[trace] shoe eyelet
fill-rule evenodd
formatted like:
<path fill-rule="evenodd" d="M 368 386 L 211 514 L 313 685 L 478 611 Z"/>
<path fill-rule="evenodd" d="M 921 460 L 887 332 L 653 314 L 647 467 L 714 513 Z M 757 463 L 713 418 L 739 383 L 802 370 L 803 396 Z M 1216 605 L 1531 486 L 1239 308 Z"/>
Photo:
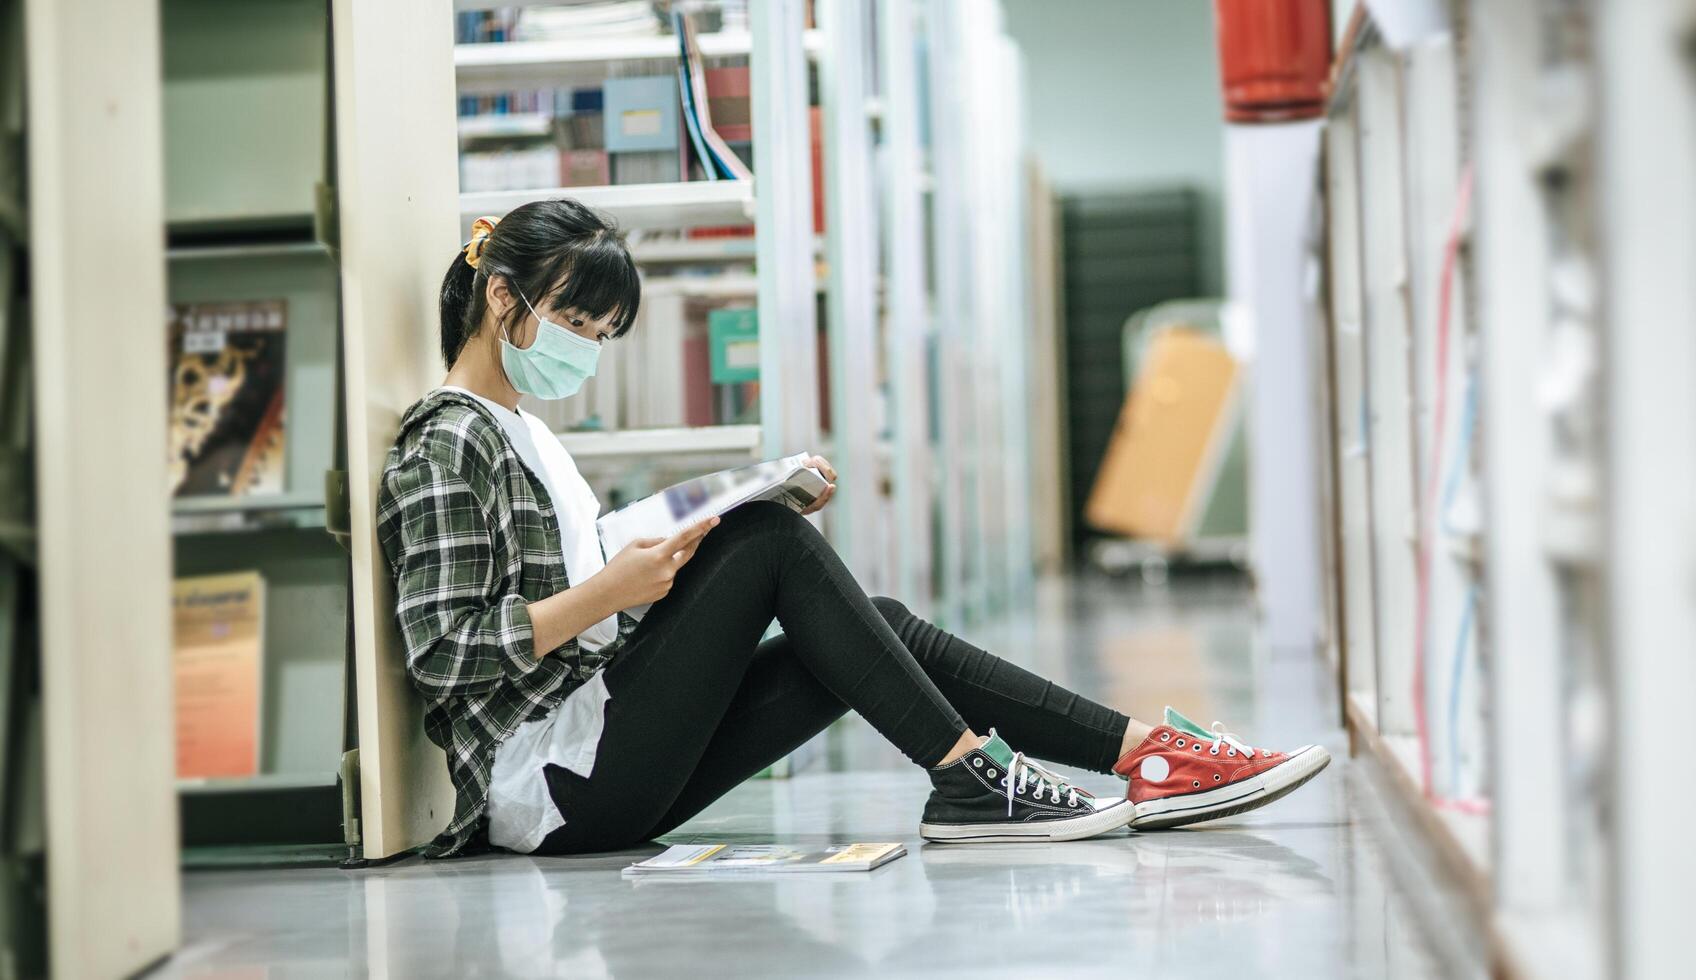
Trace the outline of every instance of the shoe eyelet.
<path fill-rule="evenodd" d="M 1228 750 L 1228 755 L 1231 757 L 1236 757 L 1237 753 L 1235 749 Z"/>
<path fill-rule="evenodd" d="M 1192 751 L 1198 752 L 1201 751 L 1202 746 L 1200 742 L 1192 744 Z"/>
<path fill-rule="evenodd" d="M 1193 787 L 1198 788 L 1201 784 L 1199 780 L 1193 780 Z"/>
<path fill-rule="evenodd" d="M 973 758 L 973 766 L 980 768 L 982 767 L 983 763 L 981 758 Z"/>
<path fill-rule="evenodd" d="M 1162 733 L 1159 739 L 1163 742 L 1169 742 L 1171 738 L 1171 733 Z"/>
<path fill-rule="evenodd" d="M 1218 756 L 1219 752 L 1217 748 L 1209 750 L 1209 754 L 1212 756 Z"/>
<path fill-rule="evenodd" d="M 1175 745 L 1180 748 L 1184 747 L 1186 743 L 1184 739 L 1181 738 L 1176 741 Z"/>
<path fill-rule="evenodd" d="M 1008 777 L 1004 776 L 999 779 L 999 785 L 1003 786 L 1003 787 L 1007 786 L 1009 781 Z"/>
<path fill-rule="evenodd" d="M 989 778 L 993 780 L 997 777 L 997 771 L 992 768 L 987 770 L 986 774 Z"/>
<path fill-rule="evenodd" d="M 1221 781 L 1222 777 L 1220 774 L 1216 773 L 1212 775 L 1215 782 Z"/>

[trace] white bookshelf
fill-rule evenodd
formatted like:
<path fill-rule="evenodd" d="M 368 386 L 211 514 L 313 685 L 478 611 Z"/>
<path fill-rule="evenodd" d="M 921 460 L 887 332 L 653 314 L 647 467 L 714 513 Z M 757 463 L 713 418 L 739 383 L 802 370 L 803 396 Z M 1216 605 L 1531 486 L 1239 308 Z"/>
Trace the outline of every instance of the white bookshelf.
<path fill-rule="evenodd" d="M 259 791 L 279 791 L 320 788 L 333 788 L 337 781 L 337 774 L 333 771 L 320 773 L 264 773 L 241 777 L 198 778 L 180 778 L 175 781 L 179 792 L 187 794 L 209 794 Z"/>
<path fill-rule="evenodd" d="M 636 429 L 600 432 L 566 432 L 557 434 L 561 444 L 577 459 L 678 455 L 716 455 L 742 453 L 753 457 L 761 446 L 761 426 L 752 424 L 714 425 L 716 426 Z"/>
<path fill-rule="evenodd" d="M 679 43 L 673 34 L 658 35 L 537 41 L 520 41 L 460 44 L 455 46 L 454 61 L 461 92 L 470 92 L 507 87 L 599 82 L 612 74 L 612 67 L 629 61 L 676 61 Z M 753 50 L 751 32 L 720 32 L 696 35 L 700 51 L 704 58 L 747 57 Z M 802 31 L 802 48 L 810 56 L 816 56 L 821 44 L 818 30 Z"/>
<path fill-rule="evenodd" d="M 481 215 L 502 215 L 520 205 L 539 200 L 568 197 L 614 216 L 623 230 L 749 224 L 753 219 L 755 202 L 753 181 L 718 181 L 566 187 L 460 194 L 461 228 L 468 234 L 471 222 Z"/>
<path fill-rule="evenodd" d="M 733 238 L 669 239 L 643 239 L 639 236 L 631 236 L 630 250 L 637 263 L 645 265 L 672 264 L 679 265 L 736 262 L 752 262 L 755 255 L 755 240 L 751 237 Z"/>
<path fill-rule="evenodd" d="M 295 256 L 328 256 L 329 250 L 323 243 L 314 241 L 281 241 L 275 242 L 255 241 L 242 243 L 174 246 L 167 249 L 166 256 L 170 261 L 185 261 L 234 258 L 244 259 Z"/>
<path fill-rule="evenodd" d="M 691 298 L 710 299 L 732 299 L 753 297 L 757 295 L 758 285 L 757 277 L 751 273 L 727 273 L 719 275 L 690 275 L 654 276 L 646 278 L 643 283 L 644 294 L 669 293 Z"/>

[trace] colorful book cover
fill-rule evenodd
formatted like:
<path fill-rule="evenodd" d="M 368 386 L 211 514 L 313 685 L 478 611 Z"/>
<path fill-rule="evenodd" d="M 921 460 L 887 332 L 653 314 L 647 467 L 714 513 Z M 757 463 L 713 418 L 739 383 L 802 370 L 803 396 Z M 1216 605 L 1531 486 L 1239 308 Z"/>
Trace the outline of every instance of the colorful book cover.
<path fill-rule="evenodd" d="M 173 585 L 175 716 L 178 778 L 185 779 L 230 778 L 256 775 L 259 769 L 260 695 L 263 639 L 264 581 L 258 572 L 239 573 L 178 579 Z"/>
<path fill-rule="evenodd" d="M 172 305 L 168 310 L 171 375 L 168 442 L 170 490 L 176 496 L 236 496 L 282 493 L 285 487 L 285 373 L 286 301 L 280 299 L 231 303 Z"/>
<path fill-rule="evenodd" d="M 732 145 L 751 142 L 752 130 L 750 73 L 748 66 L 705 68 L 708 107 L 714 127 L 722 138 Z"/>
<path fill-rule="evenodd" d="M 659 876 L 686 876 L 720 874 L 757 874 L 815 872 L 863 872 L 873 870 L 907 854 L 904 844 L 892 843 L 856 843 L 829 847 L 823 850 L 810 851 L 773 844 L 734 844 L 718 843 L 673 845 L 659 855 L 627 866 L 622 873 L 624 877 Z"/>

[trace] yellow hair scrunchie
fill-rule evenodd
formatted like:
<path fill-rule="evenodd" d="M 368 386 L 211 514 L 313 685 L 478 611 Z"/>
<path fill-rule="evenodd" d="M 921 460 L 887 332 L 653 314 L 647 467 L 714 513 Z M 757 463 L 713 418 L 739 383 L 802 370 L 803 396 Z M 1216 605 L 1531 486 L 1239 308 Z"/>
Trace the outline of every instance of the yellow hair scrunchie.
<path fill-rule="evenodd" d="M 494 216 L 484 216 L 476 219 L 472 225 L 471 238 L 464 248 L 465 262 L 474 269 L 478 267 L 482 253 L 495 227 L 500 219 Z"/>

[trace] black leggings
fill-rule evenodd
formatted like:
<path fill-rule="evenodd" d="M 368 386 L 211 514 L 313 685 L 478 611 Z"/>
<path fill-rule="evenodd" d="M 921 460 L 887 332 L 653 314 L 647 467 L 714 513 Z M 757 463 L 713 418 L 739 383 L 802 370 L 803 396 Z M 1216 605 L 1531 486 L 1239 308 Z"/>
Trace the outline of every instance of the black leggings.
<path fill-rule="evenodd" d="M 567 854 L 620 849 L 669 832 L 746 779 L 789 753 L 852 708 L 920 767 L 938 764 L 969 727 L 981 735 L 994 726 L 1013 747 L 1055 762 L 1107 773 L 1116 760 L 1128 721 L 1125 716 L 1033 675 L 917 618 L 895 599 L 867 597 L 826 540 L 809 522 L 776 503 L 756 503 L 731 511 L 705 539 L 666 597 L 654 604 L 604 675 L 610 694 L 591 779 L 550 764 L 545 771 L 553 797 L 567 823 L 545 839 L 536 853 Z M 760 642 L 774 616 L 785 633 Z"/>

